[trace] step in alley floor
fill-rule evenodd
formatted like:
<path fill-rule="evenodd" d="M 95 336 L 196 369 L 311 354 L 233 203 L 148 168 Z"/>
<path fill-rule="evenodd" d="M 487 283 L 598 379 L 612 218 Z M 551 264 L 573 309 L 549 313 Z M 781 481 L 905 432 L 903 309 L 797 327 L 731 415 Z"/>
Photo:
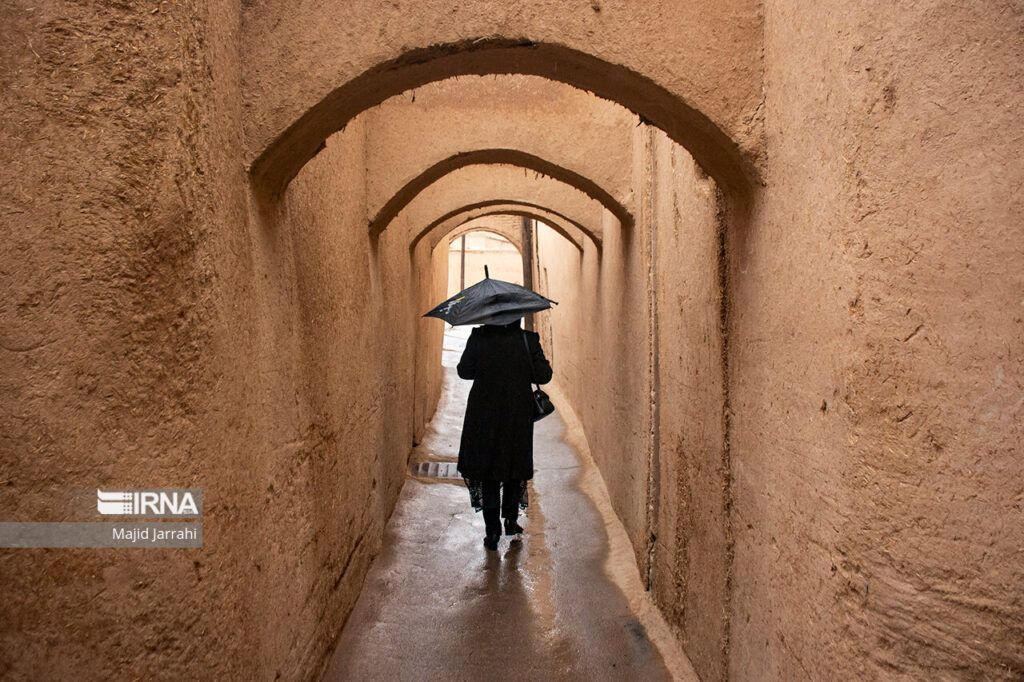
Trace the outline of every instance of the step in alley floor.
<path fill-rule="evenodd" d="M 416 466 L 424 462 L 455 462 L 469 382 L 458 379 L 454 369 L 470 330 L 455 328 L 445 336 L 445 384 L 438 410 L 421 445 L 412 454 L 410 474 L 385 533 L 383 549 L 371 566 L 359 598 L 339 637 L 324 680 L 461 680 L 476 682 L 495 680 L 664 680 L 673 679 L 622 592 L 602 569 L 610 547 L 605 526 L 596 506 L 580 488 L 581 464 L 576 451 L 564 441 L 565 427 L 558 413 L 537 423 L 534 442 L 536 475 L 530 486 L 530 505 L 520 522 L 526 529 L 522 541 L 511 543 L 504 537 L 497 552 L 488 552 L 482 547 L 483 518 L 470 507 L 468 492 L 460 481 L 441 477 L 447 467 Z"/>

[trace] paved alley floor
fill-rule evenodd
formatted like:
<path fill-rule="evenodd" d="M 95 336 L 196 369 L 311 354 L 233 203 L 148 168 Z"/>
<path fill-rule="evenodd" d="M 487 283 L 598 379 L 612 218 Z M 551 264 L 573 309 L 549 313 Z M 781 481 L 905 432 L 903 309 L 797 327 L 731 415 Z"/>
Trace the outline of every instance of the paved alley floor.
<path fill-rule="evenodd" d="M 476 682 L 492 680 L 671 680 L 659 654 L 618 588 L 601 568 L 608 553 L 608 539 L 598 510 L 580 488 L 581 465 L 575 451 L 564 441 L 565 427 L 557 413 L 537 423 L 534 442 L 536 475 L 530 486 L 530 506 L 520 522 L 527 529 L 521 542 L 510 542 L 504 537 L 497 552 L 485 552 L 483 519 L 471 507 L 462 481 L 409 477 L 386 530 L 382 552 L 373 562 L 356 605 L 340 635 L 324 680 L 461 680 Z M 438 411 L 422 443 L 413 453 L 412 462 L 455 462 L 469 382 L 458 379 L 454 369 L 470 330 L 457 328 L 445 335 L 445 385 Z"/>

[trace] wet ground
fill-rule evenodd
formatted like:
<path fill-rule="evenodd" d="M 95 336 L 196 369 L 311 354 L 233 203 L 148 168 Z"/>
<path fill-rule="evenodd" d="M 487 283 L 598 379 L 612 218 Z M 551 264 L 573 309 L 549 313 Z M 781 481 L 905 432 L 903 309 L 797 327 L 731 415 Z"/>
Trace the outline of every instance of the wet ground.
<path fill-rule="evenodd" d="M 503 538 L 496 553 L 483 548 L 484 520 L 470 506 L 467 491 L 459 480 L 410 475 L 386 531 L 383 549 L 369 570 L 362 593 L 337 642 L 324 680 L 667 680 L 671 678 L 659 654 L 623 594 L 602 569 L 610 548 L 604 522 L 590 498 L 580 488 L 582 468 L 576 452 L 564 441 L 565 426 L 557 412 L 537 424 L 534 443 L 536 475 L 530 486 L 530 506 L 519 522 L 526 528 L 521 542 Z M 455 462 L 469 382 L 458 379 L 454 369 L 470 330 L 455 328 L 445 337 L 445 384 L 438 411 L 422 443 L 414 452 L 411 462 Z"/>

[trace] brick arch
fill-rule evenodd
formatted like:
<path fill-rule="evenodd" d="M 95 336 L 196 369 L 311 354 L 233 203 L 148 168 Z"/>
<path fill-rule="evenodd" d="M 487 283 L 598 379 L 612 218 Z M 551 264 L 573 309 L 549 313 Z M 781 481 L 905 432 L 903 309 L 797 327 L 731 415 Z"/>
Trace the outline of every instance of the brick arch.
<path fill-rule="evenodd" d="M 302 167 L 324 146 L 327 137 L 340 130 L 358 114 L 402 92 L 428 83 L 461 75 L 524 74 L 540 76 L 588 91 L 626 107 L 685 147 L 694 158 L 722 187 L 739 198 L 745 198 L 760 178 L 750 154 L 743 154 L 736 143 L 705 114 L 691 105 L 686 99 L 639 72 L 564 45 L 498 37 L 473 39 L 410 50 L 372 67 L 327 93 L 284 129 L 272 134 L 249 166 L 254 189 L 262 196 L 278 196 Z"/>
<path fill-rule="evenodd" d="M 632 227 L 634 220 L 632 214 L 608 192 L 585 176 L 535 155 L 515 149 L 480 149 L 453 155 L 432 165 L 400 188 L 369 223 L 369 231 L 372 237 L 378 236 L 398 213 L 426 188 L 449 173 L 464 167 L 474 165 L 510 165 L 532 170 L 574 187 L 599 202 L 618 219 L 621 225 L 626 228 Z"/>

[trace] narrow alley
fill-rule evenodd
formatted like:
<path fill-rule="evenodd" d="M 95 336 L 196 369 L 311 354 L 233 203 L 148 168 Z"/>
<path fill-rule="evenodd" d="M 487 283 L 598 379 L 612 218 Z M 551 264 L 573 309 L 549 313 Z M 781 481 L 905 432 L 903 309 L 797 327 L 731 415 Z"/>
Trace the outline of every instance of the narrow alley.
<path fill-rule="evenodd" d="M 581 465 L 578 454 L 564 440 L 565 426 L 559 413 L 538 423 L 535 435 L 536 478 L 532 484 L 523 540 L 503 540 L 497 553 L 482 551 L 483 521 L 469 505 L 468 494 L 453 466 L 458 454 L 458 434 L 470 382 L 459 380 L 454 371 L 469 329 L 457 327 L 446 332 L 444 351 L 445 378 L 440 406 L 421 444 L 412 452 L 411 469 L 428 473 L 430 463 L 451 464 L 450 479 L 415 474 L 407 481 L 385 532 L 383 549 L 369 570 L 362 592 L 336 645 L 324 680 L 652 680 L 698 680 L 690 669 L 668 675 L 660 654 L 620 590 L 603 570 L 609 554 L 603 518 L 581 487 Z"/>
<path fill-rule="evenodd" d="M 402 681 L 406 680 L 995 681 L 1024 681 L 1024 11 L 1021 1 L 865 0 L 302 0 L 4 0 L 0 5 L 0 578 L 0 680 Z M 501 521 L 489 503 L 487 534 L 455 469 L 469 384 L 451 373 L 468 330 L 428 315 L 483 278 L 521 285 L 523 330 L 483 316 L 492 373 L 511 376 L 485 402 L 493 416 L 473 424 L 474 481 L 529 479 L 527 373 L 543 360 L 556 412 L 537 423 L 524 538 L 493 547 Z"/>

